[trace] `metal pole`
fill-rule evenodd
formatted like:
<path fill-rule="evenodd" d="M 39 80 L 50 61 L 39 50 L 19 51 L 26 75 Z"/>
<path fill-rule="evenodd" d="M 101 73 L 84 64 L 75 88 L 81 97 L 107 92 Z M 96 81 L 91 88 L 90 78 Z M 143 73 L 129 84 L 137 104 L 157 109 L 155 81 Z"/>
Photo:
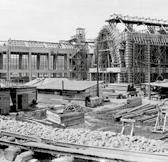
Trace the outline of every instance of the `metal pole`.
<path fill-rule="evenodd" d="M 99 98 L 99 57 L 98 48 L 98 44 L 97 47 L 96 53 L 97 57 L 97 64 L 96 62 L 97 68 L 97 95 Z"/>

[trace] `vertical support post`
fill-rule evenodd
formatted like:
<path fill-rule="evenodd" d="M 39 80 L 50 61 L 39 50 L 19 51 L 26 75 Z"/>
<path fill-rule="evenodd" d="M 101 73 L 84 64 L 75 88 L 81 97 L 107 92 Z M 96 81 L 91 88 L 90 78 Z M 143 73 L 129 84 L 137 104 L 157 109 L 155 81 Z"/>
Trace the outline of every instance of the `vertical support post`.
<path fill-rule="evenodd" d="M 40 68 L 40 54 L 37 54 L 37 61 L 36 66 L 38 67 L 36 67 L 38 71 Z"/>
<path fill-rule="evenodd" d="M 126 52 L 125 59 L 126 65 L 128 76 L 128 83 L 132 83 L 132 44 L 129 33 L 127 33 L 126 44 Z"/>
<path fill-rule="evenodd" d="M 23 58 L 22 60 L 23 56 L 22 53 L 19 53 L 19 70 L 22 70 L 22 62 Z M 19 77 L 22 77 L 22 73 L 19 73 Z"/>
<path fill-rule="evenodd" d="M 136 75 L 135 77 L 136 74 L 135 67 L 136 69 L 135 64 L 135 43 L 133 43 L 133 52 L 132 50 L 133 58 L 132 56 L 133 60 L 132 59 L 133 67 L 133 79 L 132 77 L 133 80 L 132 81 L 135 85 L 136 79 Z"/>
<path fill-rule="evenodd" d="M 33 80 L 32 79 L 32 55 L 31 51 L 29 51 L 28 56 L 28 60 L 29 74 L 29 81 Z"/>
<path fill-rule="evenodd" d="M 64 76 L 66 76 L 65 73 L 65 71 L 67 75 L 67 69 L 68 71 L 67 64 L 67 54 L 64 54 Z"/>
<path fill-rule="evenodd" d="M 56 68 L 56 64 L 57 56 L 55 53 L 53 56 L 53 71 L 54 69 L 53 77 L 56 77 L 56 73 L 55 72 Z"/>
<path fill-rule="evenodd" d="M 37 56 L 37 58 L 36 62 L 37 60 L 36 65 L 37 73 L 37 77 L 39 77 L 39 73 L 40 65 L 40 54 L 39 53 L 35 56 Z"/>
<path fill-rule="evenodd" d="M 69 58 L 69 54 L 67 54 L 66 60 L 67 58 L 66 62 L 67 70 L 66 68 L 67 72 L 67 77 L 70 78 L 70 69 Z"/>
<path fill-rule="evenodd" d="M 11 75 L 11 66 L 10 68 L 11 64 L 11 43 L 9 39 L 7 49 L 7 81 L 10 81 L 11 77 L 10 73 Z"/>
<path fill-rule="evenodd" d="M 150 45 L 148 42 L 147 47 L 147 69 L 148 83 L 148 97 L 150 101 L 151 97 L 151 93 L 150 82 L 151 79 L 150 76 L 151 72 L 151 68 L 150 55 Z"/>
<path fill-rule="evenodd" d="M 97 95 L 99 98 L 99 56 L 98 45 L 98 41 L 97 43 L 97 48 L 96 52 L 97 58 L 97 65 L 96 63 L 97 67 Z"/>
<path fill-rule="evenodd" d="M 51 76 L 51 51 L 49 51 L 48 54 L 48 78 L 52 77 Z"/>

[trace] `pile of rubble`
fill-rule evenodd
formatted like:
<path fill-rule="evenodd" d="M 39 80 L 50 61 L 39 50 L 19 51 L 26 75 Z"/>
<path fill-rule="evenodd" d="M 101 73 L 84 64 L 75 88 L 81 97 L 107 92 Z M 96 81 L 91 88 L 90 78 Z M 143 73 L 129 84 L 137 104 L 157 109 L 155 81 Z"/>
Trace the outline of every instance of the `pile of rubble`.
<path fill-rule="evenodd" d="M 39 138 L 43 138 L 47 139 L 52 140 L 55 142 L 60 142 L 76 144 L 92 146 L 100 147 L 113 148 L 117 148 L 125 150 L 139 151 L 148 152 L 152 152 L 156 153 L 160 152 L 168 153 L 168 147 L 165 142 L 158 140 L 153 140 L 142 137 L 135 136 L 131 137 L 132 136 L 119 135 L 113 132 L 108 131 L 104 132 L 98 131 L 92 131 L 84 129 L 62 129 L 45 126 L 32 123 L 18 121 L 10 119 L 4 118 L 6 119 L 0 118 L 0 130 L 7 131 L 7 132 L 16 133 L 20 135 L 24 135 Z"/>

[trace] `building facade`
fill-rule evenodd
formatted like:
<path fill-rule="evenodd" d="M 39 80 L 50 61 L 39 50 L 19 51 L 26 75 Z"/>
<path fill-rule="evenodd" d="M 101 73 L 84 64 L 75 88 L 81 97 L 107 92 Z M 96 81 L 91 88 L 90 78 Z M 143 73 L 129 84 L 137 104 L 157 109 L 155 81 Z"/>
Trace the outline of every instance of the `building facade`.
<path fill-rule="evenodd" d="M 14 40 L 9 40 L 5 42 L 0 42 L 0 78 L 9 81 L 15 81 L 17 80 L 28 81 L 38 77 L 62 77 L 84 79 L 88 79 L 85 77 L 83 77 L 82 72 L 87 74 L 88 70 L 88 63 L 87 59 L 94 54 L 89 52 L 89 44 L 85 42 L 85 30 L 82 28 L 77 28 L 75 36 L 73 36 L 73 39 L 66 41 L 60 41 L 59 43 L 47 42 L 34 41 Z M 77 58 L 82 58 L 82 61 L 81 61 Z M 77 71 L 78 75 L 74 75 Z M 80 65 L 80 67 L 77 66 Z"/>

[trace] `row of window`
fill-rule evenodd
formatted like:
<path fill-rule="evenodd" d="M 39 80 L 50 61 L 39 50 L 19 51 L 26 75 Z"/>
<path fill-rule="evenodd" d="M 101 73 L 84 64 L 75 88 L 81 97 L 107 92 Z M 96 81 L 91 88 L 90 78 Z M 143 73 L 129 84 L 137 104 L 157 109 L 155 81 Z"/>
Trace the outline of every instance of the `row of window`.
<path fill-rule="evenodd" d="M 10 61 L 10 65 L 11 69 L 20 69 L 24 70 L 28 69 L 28 55 L 22 55 L 22 57 L 19 57 L 19 55 L 11 55 Z M 48 69 L 48 56 L 46 55 L 40 55 L 39 59 L 38 56 L 36 55 L 32 55 L 31 62 L 32 69 L 37 69 L 44 70 Z M 57 56 L 57 59 L 54 59 L 54 56 L 51 56 L 50 59 L 51 68 L 53 69 L 60 70 L 64 70 L 66 69 L 65 64 L 66 66 L 64 56 Z M 3 62 L 3 69 L 7 69 L 8 63 L 9 59 L 8 61 L 7 55 L 4 54 L 3 57 L 3 61 L 0 62 Z M 39 63 L 38 61 L 39 60 Z"/>

